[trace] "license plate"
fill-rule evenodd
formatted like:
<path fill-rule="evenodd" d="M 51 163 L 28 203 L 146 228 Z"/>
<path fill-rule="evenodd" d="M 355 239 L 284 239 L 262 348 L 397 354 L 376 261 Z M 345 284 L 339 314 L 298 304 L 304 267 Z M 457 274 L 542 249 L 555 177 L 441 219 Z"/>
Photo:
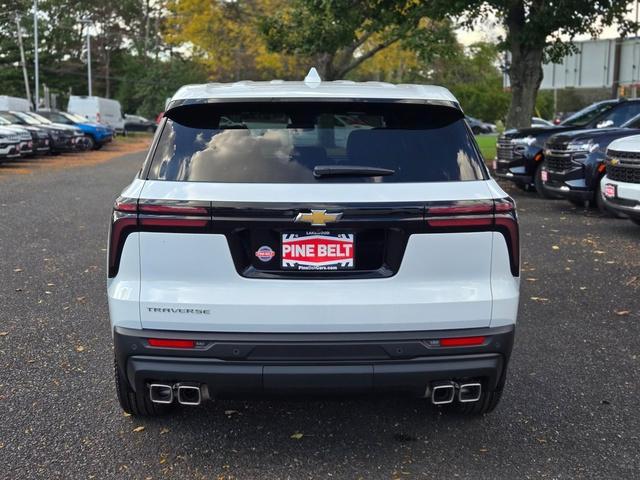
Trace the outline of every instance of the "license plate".
<path fill-rule="evenodd" d="M 548 172 L 546 170 L 542 170 L 541 174 L 541 178 L 543 182 L 547 182 L 548 180 Z"/>
<path fill-rule="evenodd" d="M 327 271 L 346 270 L 354 268 L 354 233 L 333 233 L 332 232 L 291 232 L 282 234 L 281 265 L 283 269 L 318 271 Z"/>

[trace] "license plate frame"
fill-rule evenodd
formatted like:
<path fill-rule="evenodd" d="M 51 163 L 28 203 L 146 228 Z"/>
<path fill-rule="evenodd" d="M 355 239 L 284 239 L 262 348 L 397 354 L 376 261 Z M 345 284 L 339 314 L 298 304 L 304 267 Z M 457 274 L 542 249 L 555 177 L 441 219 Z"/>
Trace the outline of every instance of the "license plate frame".
<path fill-rule="evenodd" d="M 325 231 L 291 231 L 281 232 L 280 239 L 280 269 L 287 271 L 309 271 L 314 272 L 349 271 L 355 269 L 356 234 L 352 231 Z"/>

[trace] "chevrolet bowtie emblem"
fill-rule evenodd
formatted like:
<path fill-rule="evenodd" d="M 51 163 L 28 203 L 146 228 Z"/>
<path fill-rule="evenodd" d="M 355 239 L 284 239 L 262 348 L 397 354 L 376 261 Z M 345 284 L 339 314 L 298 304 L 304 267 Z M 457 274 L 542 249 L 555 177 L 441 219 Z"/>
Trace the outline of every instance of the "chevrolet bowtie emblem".
<path fill-rule="evenodd" d="M 610 165 L 615 166 L 619 164 L 619 159 L 613 158 L 611 158 L 610 161 Z"/>
<path fill-rule="evenodd" d="M 311 213 L 299 213 L 294 220 L 296 222 L 302 222 L 309 223 L 313 226 L 323 226 L 327 224 L 327 223 L 336 222 L 340 220 L 343 214 L 341 213 L 329 213 L 325 210 L 311 210 Z"/>

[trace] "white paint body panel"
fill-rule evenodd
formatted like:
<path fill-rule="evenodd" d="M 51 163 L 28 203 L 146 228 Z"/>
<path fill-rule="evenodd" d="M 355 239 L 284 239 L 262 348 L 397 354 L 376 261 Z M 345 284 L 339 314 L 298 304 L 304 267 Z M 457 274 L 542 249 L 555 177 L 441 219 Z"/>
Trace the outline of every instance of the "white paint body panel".
<path fill-rule="evenodd" d="M 235 271 L 225 236 L 219 235 L 146 233 L 140 233 L 141 263 L 141 318 L 143 328 L 156 329 L 231 332 L 321 332 L 400 331 L 485 327 L 490 326 L 492 297 L 489 280 L 491 265 L 492 233 L 414 235 L 410 237 L 400 271 L 394 276 L 385 279 L 349 280 L 272 280 L 243 278 Z M 149 312 L 154 307 L 210 309 L 210 315 Z M 457 260 L 453 262 L 449 252 L 455 252 Z"/>
<path fill-rule="evenodd" d="M 219 332 L 364 332 L 440 330 L 508 325 L 516 322 L 519 280 L 511 275 L 507 247 L 503 235 L 492 232 L 455 233 L 411 235 L 397 275 L 381 279 L 311 280 L 251 279 L 240 276 L 234 266 L 226 239 L 223 235 L 142 232 L 130 235 L 126 241 L 118 275 L 108 283 L 109 302 L 112 324 L 132 328 Z M 150 181 L 136 180 L 123 191 L 123 196 L 150 199 L 249 202 L 337 203 L 342 202 L 416 202 L 499 198 L 507 196 L 493 180 L 485 181 L 440 183 L 299 185 L 283 184 L 238 184 Z M 209 309 L 210 314 L 153 312 L 153 308 Z"/>

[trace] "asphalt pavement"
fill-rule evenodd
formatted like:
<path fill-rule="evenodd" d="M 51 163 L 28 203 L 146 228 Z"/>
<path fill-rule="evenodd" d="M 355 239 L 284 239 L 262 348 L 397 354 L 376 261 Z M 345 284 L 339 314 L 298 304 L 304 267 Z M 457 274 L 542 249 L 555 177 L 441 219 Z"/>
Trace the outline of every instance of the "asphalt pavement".
<path fill-rule="evenodd" d="M 531 194 L 513 190 L 520 211 L 523 265 L 520 314 L 506 390 L 500 405 L 492 414 L 476 418 L 444 414 L 419 399 L 216 401 L 200 407 L 182 409 L 167 418 L 145 420 L 124 416 L 117 403 L 113 382 L 112 352 L 105 288 L 106 235 L 112 201 L 138 170 L 144 155 L 138 152 L 101 164 L 20 175 L 0 175 L 0 479 L 96 478 L 323 479 L 507 479 L 640 478 L 640 228 L 627 221 L 607 218 L 560 201 L 544 201 Z"/>

